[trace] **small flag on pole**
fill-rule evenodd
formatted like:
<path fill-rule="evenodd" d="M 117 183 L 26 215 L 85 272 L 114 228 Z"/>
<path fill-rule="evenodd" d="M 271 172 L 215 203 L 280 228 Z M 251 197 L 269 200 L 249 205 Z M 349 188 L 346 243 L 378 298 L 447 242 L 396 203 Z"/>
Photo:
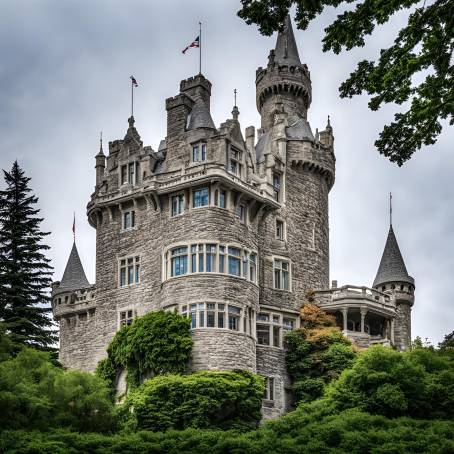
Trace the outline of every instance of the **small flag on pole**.
<path fill-rule="evenodd" d="M 134 76 L 131 75 L 130 78 L 132 82 L 132 84 L 134 87 L 138 87 L 138 83 L 134 77 Z"/>
<path fill-rule="evenodd" d="M 72 229 L 74 239 L 75 237 L 75 214 L 74 212 L 73 222 Z"/>
<path fill-rule="evenodd" d="M 192 43 L 187 46 L 186 48 L 182 50 L 182 53 L 185 54 L 187 50 L 188 50 L 191 48 L 199 48 L 200 46 L 200 36 L 197 36 Z"/>

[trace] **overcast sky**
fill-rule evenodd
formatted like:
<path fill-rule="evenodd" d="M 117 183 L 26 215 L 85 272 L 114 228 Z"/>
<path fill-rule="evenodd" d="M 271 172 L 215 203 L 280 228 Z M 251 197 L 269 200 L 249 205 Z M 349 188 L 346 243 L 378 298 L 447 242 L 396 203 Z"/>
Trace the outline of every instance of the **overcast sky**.
<path fill-rule="evenodd" d="M 124 137 L 130 112 L 130 74 L 134 75 L 140 84 L 135 93 L 135 111 L 136 125 L 145 144 L 156 148 L 166 133 L 165 99 L 178 93 L 180 80 L 198 73 L 197 51 L 193 50 L 184 55 L 180 51 L 198 35 L 198 21 L 203 23 L 203 73 L 212 83 L 212 115 L 217 126 L 230 116 L 233 103 L 233 88 L 237 89 L 242 128 L 261 124 L 255 105 L 255 72 L 258 66 L 266 66 L 269 49 L 274 48 L 275 37 L 262 37 L 255 26 L 249 26 L 236 16 L 241 0 L 152 0 L 94 0 L 90 1 L 50 0 L 1 0 L 0 8 L 0 167 L 8 170 L 16 158 L 32 180 L 31 185 L 40 199 L 39 204 L 45 219 L 43 229 L 53 232 L 48 240 L 56 280 L 61 278 L 72 244 L 72 217 L 75 210 L 77 222 L 77 245 L 90 283 L 95 281 L 95 230 L 87 224 L 85 208 L 95 183 L 94 156 L 98 152 L 99 131 L 103 131 L 106 151 L 108 141 Z M 454 128 L 446 125 L 437 144 L 419 151 L 402 169 L 379 155 L 373 144 L 384 124 L 392 120 L 395 106 L 387 106 L 378 112 L 368 111 L 366 96 L 344 101 L 338 97 L 338 86 L 353 71 L 358 58 L 374 59 L 380 49 L 392 43 L 397 31 L 405 22 L 406 13 L 400 13 L 386 26 L 377 28 L 365 47 L 337 56 L 320 50 L 323 30 L 335 16 L 330 9 L 306 31 L 295 31 L 301 59 L 310 68 L 313 90 L 313 101 L 308 116 L 312 129 L 323 129 L 329 113 L 334 128 L 337 169 L 336 182 L 330 196 L 331 279 L 337 279 L 340 284 L 372 285 L 389 229 L 388 194 L 392 190 L 394 206 L 393 226 L 409 272 L 416 280 L 416 300 L 413 310 L 413 338 L 417 335 L 437 342 L 454 329 L 453 291 L 454 255 L 454 200 L 453 187 L 454 165 Z"/>

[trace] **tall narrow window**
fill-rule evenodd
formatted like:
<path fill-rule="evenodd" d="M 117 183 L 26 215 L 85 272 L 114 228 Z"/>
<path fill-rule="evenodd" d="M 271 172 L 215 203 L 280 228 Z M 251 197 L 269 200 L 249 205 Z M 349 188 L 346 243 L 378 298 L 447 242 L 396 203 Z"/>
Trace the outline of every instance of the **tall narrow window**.
<path fill-rule="evenodd" d="M 222 208 L 226 208 L 226 191 L 222 190 L 220 190 L 219 197 L 219 207 Z"/>
<path fill-rule="evenodd" d="M 219 271 L 220 273 L 224 273 L 225 271 L 225 259 L 226 255 L 225 254 L 226 250 L 225 246 L 221 246 L 220 244 L 219 249 Z"/>
<path fill-rule="evenodd" d="M 128 164 L 128 183 L 132 185 L 134 185 L 136 182 L 136 166 L 134 162 L 132 162 Z"/>
<path fill-rule="evenodd" d="M 242 251 L 238 248 L 232 247 L 228 247 L 228 273 L 232 275 L 239 276 L 241 275 L 240 269 L 241 265 L 240 256 Z"/>
<path fill-rule="evenodd" d="M 241 309 L 237 307 L 229 305 L 228 308 L 228 319 L 229 329 L 236 331 L 240 330 L 239 329 L 239 323 L 240 319 Z"/>
<path fill-rule="evenodd" d="M 206 144 L 204 143 L 200 143 L 198 144 L 193 146 L 193 162 L 201 162 L 206 161 Z"/>
<path fill-rule="evenodd" d="M 207 206 L 209 201 L 209 189 L 207 188 L 199 188 L 201 189 L 194 190 L 193 193 L 193 207 L 196 208 L 204 206 Z"/>
<path fill-rule="evenodd" d="M 242 166 L 241 162 L 242 158 L 242 153 L 239 151 L 233 148 L 230 149 L 230 154 L 229 171 L 233 174 L 241 177 L 242 170 Z"/>
<path fill-rule="evenodd" d="M 180 195 L 172 196 L 171 201 L 171 213 L 172 217 L 183 213 L 184 211 L 184 195 L 182 194 L 178 194 Z"/>
<path fill-rule="evenodd" d="M 275 259 L 273 269 L 274 267 L 274 288 L 282 290 L 289 290 L 289 262 L 284 260 Z"/>
<path fill-rule="evenodd" d="M 246 210 L 244 205 L 241 204 L 236 207 L 236 214 L 240 220 L 240 222 L 245 223 L 246 214 Z"/>
<path fill-rule="evenodd" d="M 276 239 L 280 240 L 284 240 L 284 224 L 282 220 L 276 219 Z"/>
<path fill-rule="evenodd" d="M 121 184 L 124 184 L 128 182 L 128 169 L 127 165 L 122 165 L 121 168 Z"/>
<path fill-rule="evenodd" d="M 119 279 L 121 287 L 132 285 L 140 282 L 140 259 L 139 255 L 134 257 L 130 257 L 124 258 L 120 260 L 120 279 Z"/>
<path fill-rule="evenodd" d="M 281 198 L 280 189 L 281 191 L 281 178 L 279 174 L 275 173 L 273 173 L 273 188 L 274 196 L 275 200 L 279 202 Z"/>
<path fill-rule="evenodd" d="M 206 247 L 206 272 L 214 272 L 215 270 L 215 262 L 217 246 L 216 244 L 207 244 Z"/>
<path fill-rule="evenodd" d="M 250 281 L 255 283 L 257 279 L 256 278 L 257 271 L 256 273 L 257 267 L 257 257 L 255 253 L 250 253 L 249 256 L 249 279 Z"/>
<path fill-rule="evenodd" d="M 133 210 L 129 211 L 123 212 L 122 221 L 122 227 L 124 230 L 133 228 L 135 225 L 135 212 L 136 211 Z"/>
<path fill-rule="evenodd" d="M 265 377 L 265 397 L 264 395 L 265 400 L 269 400 L 273 401 L 274 399 L 274 392 L 275 382 L 274 378 L 270 377 Z"/>
<path fill-rule="evenodd" d="M 268 325 L 257 324 L 256 326 L 257 334 L 257 343 L 261 345 L 270 345 L 270 326 Z"/>

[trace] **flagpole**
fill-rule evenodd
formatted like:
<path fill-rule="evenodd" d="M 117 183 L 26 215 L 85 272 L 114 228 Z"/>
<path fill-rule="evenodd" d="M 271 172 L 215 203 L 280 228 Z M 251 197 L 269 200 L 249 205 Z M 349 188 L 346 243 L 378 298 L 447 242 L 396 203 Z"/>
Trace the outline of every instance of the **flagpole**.
<path fill-rule="evenodd" d="M 133 117 L 133 81 L 131 76 L 131 117 Z"/>
<path fill-rule="evenodd" d="M 201 74 L 201 68 L 202 50 L 202 35 L 201 26 L 201 22 L 199 22 L 199 74 Z"/>

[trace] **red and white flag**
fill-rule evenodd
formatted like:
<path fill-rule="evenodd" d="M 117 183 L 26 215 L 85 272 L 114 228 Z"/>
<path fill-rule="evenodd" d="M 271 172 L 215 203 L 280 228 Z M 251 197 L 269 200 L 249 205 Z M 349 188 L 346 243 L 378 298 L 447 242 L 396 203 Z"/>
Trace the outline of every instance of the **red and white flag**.
<path fill-rule="evenodd" d="M 132 84 L 134 87 L 138 87 L 138 83 L 134 77 L 134 76 L 131 75 L 130 78 L 132 82 Z"/>
<path fill-rule="evenodd" d="M 182 53 L 185 54 L 187 50 L 188 50 L 191 48 L 199 48 L 200 46 L 200 36 L 197 36 L 192 43 L 187 46 L 186 48 L 182 50 Z"/>

